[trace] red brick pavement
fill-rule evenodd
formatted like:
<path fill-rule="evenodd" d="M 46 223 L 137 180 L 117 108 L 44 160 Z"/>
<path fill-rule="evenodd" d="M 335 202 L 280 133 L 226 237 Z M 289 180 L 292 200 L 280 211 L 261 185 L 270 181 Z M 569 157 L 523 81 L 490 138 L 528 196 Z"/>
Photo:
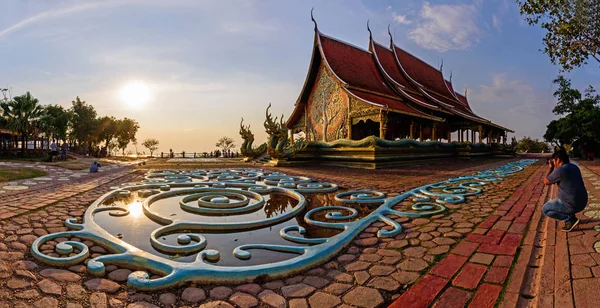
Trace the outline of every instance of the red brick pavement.
<path fill-rule="evenodd" d="M 535 221 L 534 213 L 543 197 L 544 188 L 542 181 L 545 170 L 543 165 L 491 215 L 479 225 L 475 232 L 471 233 L 442 260 L 430 270 L 428 274 L 399 297 L 390 307 L 427 307 L 433 304 L 434 307 L 494 307 L 502 290 L 511 266 L 524 235 L 530 221 Z M 518 278 L 522 273 L 515 269 L 512 274 Z"/>

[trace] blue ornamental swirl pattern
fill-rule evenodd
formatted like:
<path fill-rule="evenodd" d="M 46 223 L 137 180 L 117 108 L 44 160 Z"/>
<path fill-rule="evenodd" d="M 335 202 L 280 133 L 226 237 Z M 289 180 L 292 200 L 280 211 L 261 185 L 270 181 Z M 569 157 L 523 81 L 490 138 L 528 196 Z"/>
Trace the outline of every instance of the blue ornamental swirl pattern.
<path fill-rule="evenodd" d="M 325 205 L 309 208 L 308 201 L 315 196 L 337 192 L 338 186 L 332 183 L 318 183 L 307 177 L 288 175 L 256 169 L 235 169 L 182 171 L 172 170 L 150 171 L 143 181 L 115 187 L 90 205 L 81 222 L 71 217 L 64 222 L 70 231 L 44 235 L 35 240 L 31 248 L 34 258 L 51 265 L 65 267 L 83 263 L 87 259 L 87 271 L 94 276 L 105 276 L 105 267 L 111 264 L 136 270 L 128 278 L 128 285 L 139 290 L 153 290 L 173 287 L 191 281 L 201 283 L 239 283 L 250 282 L 260 277 L 279 278 L 306 270 L 325 262 L 337 254 L 367 227 L 380 220 L 392 228 L 379 229 L 377 237 L 392 237 L 402 232 L 402 227 L 393 217 L 420 217 L 438 214 L 446 210 L 446 204 L 459 204 L 465 202 L 466 197 L 482 193 L 483 186 L 499 181 L 535 162 L 535 160 L 519 160 L 497 168 L 418 187 L 395 197 L 388 197 L 385 193 L 368 190 L 347 191 L 335 194 L 336 205 Z M 137 214 L 157 225 L 146 236 L 145 242 L 151 245 L 142 249 L 106 230 L 99 221 L 107 222 L 112 226 L 134 221 Z M 210 248 L 212 234 L 227 236 L 274 228 L 278 241 L 270 242 L 258 235 L 245 243 L 240 242 L 232 251 Z M 274 262 L 255 260 L 260 264 L 244 265 L 258 250 L 289 255 L 286 259 Z M 269 212 L 263 217 L 256 215 L 277 197 L 291 200 L 290 209 Z M 40 252 L 42 245 L 59 238 L 79 238 L 58 243 L 53 256 Z M 89 250 L 82 240 L 104 247 L 110 253 L 92 258 Z M 113 205 L 111 201 L 135 196 L 141 200 L 140 209 L 129 205 Z M 218 263 L 226 254 L 233 255 L 242 266 L 229 266 Z M 332 231 L 323 236 L 308 236 L 308 228 Z M 165 215 L 164 203 L 176 199 L 166 207 L 178 207 L 178 214 Z M 178 261 L 177 256 L 189 256 L 189 262 Z M 365 214 L 357 205 L 368 208 Z M 151 279 L 151 274 L 161 277 Z M 408 207 L 400 204 L 411 203 Z"/>

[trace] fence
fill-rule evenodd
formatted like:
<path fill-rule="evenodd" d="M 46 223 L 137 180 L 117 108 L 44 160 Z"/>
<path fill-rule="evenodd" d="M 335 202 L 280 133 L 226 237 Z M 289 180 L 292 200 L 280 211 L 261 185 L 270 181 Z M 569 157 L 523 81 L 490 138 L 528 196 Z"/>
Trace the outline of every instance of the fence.
<path fill-rule="evenodd" d="M 161 152 L 160 155 L 161 158 L 215 158 L 219 157 L 224 158 L 236 158 L 241 157 L 238 152 L 226 153 L 221 153 L 217 156 L 212 152 Z"/>

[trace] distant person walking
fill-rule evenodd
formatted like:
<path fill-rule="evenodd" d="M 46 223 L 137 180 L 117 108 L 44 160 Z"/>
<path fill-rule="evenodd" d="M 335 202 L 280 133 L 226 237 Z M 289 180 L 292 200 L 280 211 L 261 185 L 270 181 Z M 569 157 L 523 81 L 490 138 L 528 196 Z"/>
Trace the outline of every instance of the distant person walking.
<path fill-rule="evenodd" d="M 558 198 L 548 201 L 542 208 L 544 215 L 555 219 L 564 221 L 565 225 L 561 230 L 567 232 L 571 231 L 578 225 L 579 221 L 575 214 L 584 210 L 588 201 L 588 194 L 579 168 L 570 162 L 568 155 L 565 150 L 561 148 L 554 152 L 552 159 L 548 160 L 548 170 L 547 175 L 544 179 L 544 185 L 558 184 Z"/>
<path fill-rule="evenodd" d="M 65 140 L 61 146 L 61 155 L 60 159 L 66 161 L 68 156 L 68 150 L 69 146 L 67 142 Z"/>
<path fill-rule="evenodd" d="M 51 161 L 53 162 L 57 159 L 58 155 L 58 147 L 54 138 L 50 146 L 51 150 Z"/>

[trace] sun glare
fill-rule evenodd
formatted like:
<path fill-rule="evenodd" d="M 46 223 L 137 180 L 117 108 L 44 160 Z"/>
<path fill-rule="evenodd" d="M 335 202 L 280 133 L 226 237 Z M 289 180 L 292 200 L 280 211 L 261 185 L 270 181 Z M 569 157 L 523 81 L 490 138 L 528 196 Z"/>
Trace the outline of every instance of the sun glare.
<path fill-rule="evenodd" d="M 142 82 L 133 82 L 123 87 L 120 92 L 120 96 L 122 101 L 127 104 L 133 107 L 137 107 L 142 105 L 149 101 L 151 97 L 151 91 L 149 86 Z"/>

